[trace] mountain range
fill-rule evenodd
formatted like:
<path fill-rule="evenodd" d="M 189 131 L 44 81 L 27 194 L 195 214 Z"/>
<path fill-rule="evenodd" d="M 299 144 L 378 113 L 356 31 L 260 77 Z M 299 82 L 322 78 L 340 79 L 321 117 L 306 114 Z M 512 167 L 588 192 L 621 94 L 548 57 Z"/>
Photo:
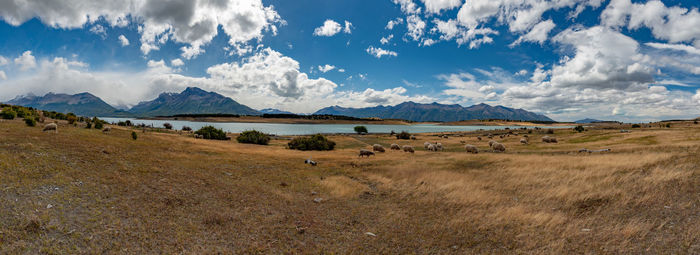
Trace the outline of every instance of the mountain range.
<path fill-rule="evenodd" d="M 363 108 L 348 108 L 337 106 L 327 107 L 319 110 L 313 114 L 341 115 L 360 118 L 375 117 L 385 119 L 401 119 L 415 121 L 440 121 L 444 122 L 479 119 L 500 119 L 530 121 L 554 121 L 546 116 L 521 109 L 514 109 L 502 106 L 491 106 L 484 103 L 467 107 L 463 107 L 457 104 L 448 105 L 436 103 L 428 104 L 422 104 L 409 101 L 393 106 L 379 106 Z"/>
<path fill-rule="evenodd" d="M 180 114 L 233 114 L 246 115 L 277 114 L 287 114 L 291 112 L 268 108 L 259 111 L 238 103 L 234 100 L 214 92 L 210 92 L 194 87 L 189 87 L 180 93 L 161 93 L 155 100 L 141 102 L 127 111 L 117 109 L 90 93 L 82 93 L 73 95 L 49 93 L 44 96 L 38 96 L 30 95 L 16 98 L 6 103 L 65 113 L 70 112 L 83 116 L 120 117 L 139 117 L 170 116 Z M 366 118 L 375 117 L 385 119 L 401 119 L 413 121 L 440 121 L 444 122 L 477 119 L 498 119 L 532 121 L 554 121 L 548 117 L 521 109 L 515 109 L 502 106 L 492 106 L 485 104 L 481 104 L 465 107 L 455 104 L 449 105 L 436 103 L 424 104 L 409 101 L 393 106 L 380 106 L 361 108 L 348 108 L 337 106 L 328 107 L 318 110 L 313 114 L 326 115 L 341 115 L 360 118 Z"/>

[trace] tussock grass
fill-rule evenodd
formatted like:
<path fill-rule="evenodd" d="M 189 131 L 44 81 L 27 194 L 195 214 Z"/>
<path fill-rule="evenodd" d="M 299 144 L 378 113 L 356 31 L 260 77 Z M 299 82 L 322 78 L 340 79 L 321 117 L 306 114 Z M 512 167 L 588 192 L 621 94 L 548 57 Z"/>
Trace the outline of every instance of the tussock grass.
<path fill-rule="evenodd" d="M 475 135 L 445 139 L 420 133 L 417 140 L 398 140 L 394 137 L 376 135 L 328 137 L 339 144 L 334 151 L 301 151 L 285 149 L 286 140 L 270 140 L 270 147 L 200 139 L 171 132 L 140 132 L 137 140 L 131 140 L 129 127 L 114 127 L 110 133 L 76 127 L 60 121 L 58 134 L 41 132 L 41 127 L 28 127 L 19 119 L 0 123 L 0 253 L 356 253 L 662 253 L 700 253 L 700 206 L 700 127 L 676 122 L 669 128 L 639 128 L 628 134 L 595 128 L 579 134 L 569 130 L 555 130 L 559 144 L 541 144 L 542 133 L 530 134 L 530 145 L 519 144 L 520 135 L 494 139 L 508 148 L 505 153 L 490 152 L 487 139 L 478 142 Z M 357 158 L 357 151 L 374 143 L 412 145 L 417 149 L 415 154 L 391 151 L 368 158 Z M 441 142 L 447 149 L 443 152 L 429 152 L 422 150 L 424 141 Z M 577 153 L 581 147 L 591 149 L 612 148 L 612 153 Z M 465 153 L 461 141 L 480 147 L 480 154 Z M 310 156 L 319 166 L 303 164 Z"/>

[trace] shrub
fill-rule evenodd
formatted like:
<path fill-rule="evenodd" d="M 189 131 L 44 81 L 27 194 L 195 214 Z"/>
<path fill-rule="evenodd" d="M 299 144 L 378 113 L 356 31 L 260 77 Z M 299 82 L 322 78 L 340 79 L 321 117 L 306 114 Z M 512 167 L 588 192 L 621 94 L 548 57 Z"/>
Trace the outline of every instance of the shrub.
<path fill-rule="evenodd" d="M 36 126 L 36 120 L 32 117 L 31 116 L 29 117 L 24 118 L 24 120 L 27 126 L 33 127 Z"/>
<path fill-rule="evenodd" d="M 92 123 L 88 121 L 86 127 L 87 129 L 91 129 L 92 127 Z"/>
<path fill-rule="evenodd" d="M 69 123 L 70 124 L 74 124 L 78 119 L 75 115 L 71 115 L 67 117 L 67 119 Z"/>
<path fill-rule="evenodd" d="M 411 134 L 405 131 L 401 131 L 403 132 L 396 134 L 396 138 L 399 139 L 406 139 L 406 140 L 410 139 L 411 135 Z"/>
<path fill-rule="evenodd" d="M 270 139 L 269 135 L 266 134 L 255 130 L 251 130 L 249 131 L 245 131 L 240 134 L 237 138 L 236 140 L 240 143 L 248 143 L 253 144 L 266 145 L 269 143 Z"/>
<path fill-rule="evenodd" d="M 132 131 L 131 136 L 133 140 L 137 140 L 138 137 L 136 132 Z"/>
<path fill-rule="evenodd" d="M 99 121 L 95 121 L 94 124 L 94 128 L 96 129 L 100 129 L 100 130 L 102 129 L 104 124 L 103 123 L 102 121 L 98 120 Z"/>
<path fill-rule="evenodd" d="M 642 127 L 638 124 L 634 124 L 630 127 L 633 128 L 639 128 Z"/>
<path fill-rule="evenodd" d="M 670 128 L 671 126 L 670 122 L 669 124 L 668 122 L 666 125 L 666 128 Z"/>
<path fill-rule="evenodd" d="M 696 120 L 692 123 L 697 124 L 698 124 L 698 121 Z"/>
<path fill-rule="evenodd" d="M 580 133 L 581 132 L 583 132 L 585 130 L 583 126 L 581 125 L 579 125 L 575 127 L 574 130 Z"/>
<path fill-rule="evenodd" d="M 182 129 L 182 131 L 192 131 L 192 128 L 188 126 L 183 126 Z"/>
<path fill-rule="evenodd" d="M 366 127 L 364 126 L 355 126 L 354 129 L 355 132 L 359 134 L 369 133 L 368 132 L 368 131 Z"/>
<path fill-rule="evenodd" d="M 328 139 L 324 136 L 320 134 L 315 135 L 310 137 L 299 137 L 295 138 L 291 141 L 288 144 L 289 149 L 293 149 L 305 151 L 310 150 L 333 150 L 336 143 Z"/>
<path fill-rule="evenodd" d="M 5 107 L 7 108 L 4 108 L 1 114 L 2 115 L 2 119 L 14 119 L 17 115 L 17 113 L 10 108 L 9 107 Z"/>
<path fill-rule="evenodd" d="M 163 124 L 164 128 L 169 130 L 172 129 L 173 126 L 169 123 L 165 123 Z"/>
<path fill-rule="evenodd" d="M 218 129 L 212 126 L 205 126 L 196 131 L 195 134 L 202 135 L 204 139 L 222 140 L 226 140 L 230 139 L 226 136 L 226 134 L 222 129 Z"/>
<path fill-rule="evenodd" d="M 126 126 L 133 126 L 133 124 L 130 120 L 126 120 L 125 122 Z"/>

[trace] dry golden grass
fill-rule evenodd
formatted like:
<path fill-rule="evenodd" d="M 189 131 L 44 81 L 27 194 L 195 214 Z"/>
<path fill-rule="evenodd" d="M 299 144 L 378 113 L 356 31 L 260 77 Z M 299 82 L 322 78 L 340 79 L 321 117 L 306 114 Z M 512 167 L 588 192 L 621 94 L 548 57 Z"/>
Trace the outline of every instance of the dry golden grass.
<path fill-rule="evenodd" d="M 173 133 L 139 132 L 139 140 L 132 141 L 129 130 L 116 127 L 110 134 L 61 124 L 58 134 L 42 133 L 40 127 L 29 128 L 18 120 L 0 122 L 0 253 L 353 253 L 357 254 L 378 253 L 638 253 L 700 254 L 700 127 L 691 123 L 674 123 L 672 128 L 642 128 L 625 134 L 613 129 L 592 128 L 583 134 L 561 129 L 552 134 L 560 143 L 546 145 L 539 140 L 547 133 L 532 132 L 528 146 L 518 143 L 522 135 L 494 139 L 508 147 L 505 153 L 490 152 L 487 139 L 477 142 L 477 133 L 454 134 L 448 139 L 422 133 L 417 140 L 397 140 L 387 135 L 334 136 L 338 149 L 330 152 L 306 152 L 284 149 L 285 140 L 273 140 L 268 147 L 224 141 L 199 140 Z M 390 151 L 368 158 L 358 158 L 357 150 L 375 143 L 414 145 L 416 154 Z M 441 142 L 447 149 L 443 152 L 424 151 L 424 141 Z M 480 154 L 465 154 L 462 141 L 480 147 Z M 580 148 L 613 150 L 607 153 L 577 153 Z M 302 163 L 309 156 L 320 163 L 315 167 Z"/>

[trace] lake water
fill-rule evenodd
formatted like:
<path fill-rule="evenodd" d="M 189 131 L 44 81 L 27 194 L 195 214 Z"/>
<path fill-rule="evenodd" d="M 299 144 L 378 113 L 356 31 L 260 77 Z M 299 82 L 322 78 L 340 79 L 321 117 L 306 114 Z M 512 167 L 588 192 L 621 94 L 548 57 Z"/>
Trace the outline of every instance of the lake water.
<path fill-rule="evenodd" d="M 523 126 L 453 126 L 429 124 L 401 125 L 352 124 L 299 124 L 265 123 L 217 122 L 201 122 L 174 120 L 155 120 L 124 118 L 112 118 L 104 117 L 103 120 L 112 123 L 129 120 L 136 125 L 141 124 L 157 127 L 163 127 L 164 122 L 172 124 L 174 129 L 180 130 L 183 126 L 188 126 L 195 130 L 210 125 L 228 132 L 237 133 L 248 130 L 257 130 L 266 133 L 280 135 L 305 135 L 321 133 L 325 134 L 346 133 L 354 133 L 354 126 L 361 125 L 367 127 L 369 133 L 385 133 L 406 131 L 412 133 L 449 132 L 482 130 L 491 130 L 508 128 L 515 129 L 521 128 Z M 567 126 L 543 126 L 538 127 L 545 128 L 570 128 Z"/>

